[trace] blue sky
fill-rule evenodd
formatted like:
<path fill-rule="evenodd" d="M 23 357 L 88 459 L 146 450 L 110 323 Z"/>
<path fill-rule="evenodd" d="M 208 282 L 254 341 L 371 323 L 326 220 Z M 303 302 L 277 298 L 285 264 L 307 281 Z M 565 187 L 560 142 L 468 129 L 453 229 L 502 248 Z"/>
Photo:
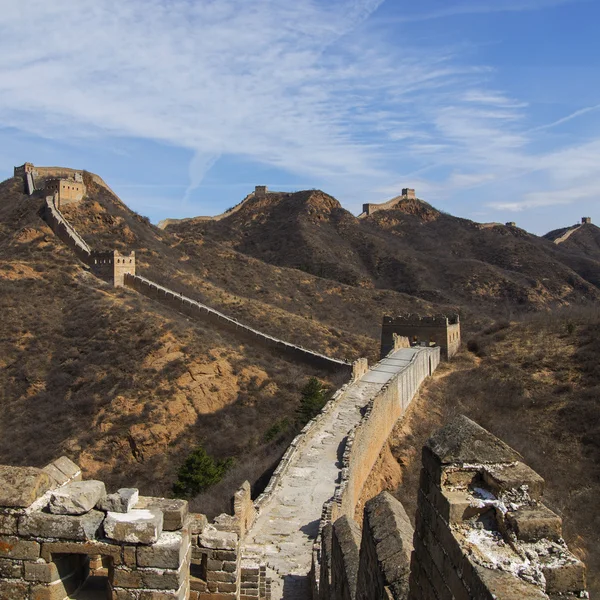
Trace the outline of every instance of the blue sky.
<path fill-rule="evenodd" d="M 382 202 L 398 194 L 402 187 L 416 187 L 418 196 L 450 213 L 480 221 L 514 221 L 536 234 L 576 222 L 585 214 L 600 224 L 600 42 L 597 34 L 600 3 L 588 0 L 295 0 L 23 0 L 0 0 L 0 178 L 11 176 L 13 166 L 24 162 L 85 168 L 101 175 L 131 208 L 153 219 L 217 214 L 240 201 L 258 183 L 280 191 L 320 187 L 357 215 L 363 202 Z"/>

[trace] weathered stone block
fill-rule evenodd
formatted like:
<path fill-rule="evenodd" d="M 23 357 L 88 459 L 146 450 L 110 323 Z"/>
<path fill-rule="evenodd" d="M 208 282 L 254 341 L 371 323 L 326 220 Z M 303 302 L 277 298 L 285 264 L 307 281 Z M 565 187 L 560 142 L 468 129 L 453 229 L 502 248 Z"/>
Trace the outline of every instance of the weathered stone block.
<path fill-rule="evenodd" d="M 94 540 L 85 542 L 42 542 L 41 557 L 47 562 L 53 561 L 53 555 L 60 554 L 75 554 L 98 555 L 110 557 L 114 565 L 118 565 L 122 564 L 121 546 L 103 543 Z"/>
<path fill-rule="evenodd" d="M 15 536 L 0 536 L 0 557 L 5 558 L 25 560 L 34 560 L 40 557 L 40 546 L 39 542 L 23 540 Z"/>
<path fill-rule="evenodd" d="M 507 513 L 506 518 L 512 528 L 519 539 L 526 542 L 534 542 L 544 538 L 556 541 L 562 537 L 562 522 L 561 518 L 545 506 L 540 504 L 535 507 L 531 507 L 527 506 L 513 512 Z"/>
<path fill-rule="evenodd" d="M 110 512 L 127 513 L 136 505 L 139 499 L 139 493 L 137 489 L 133 488 L 121 488 L 115 493 L 106 495 L 105 497 L 101 498 L 97 505 L 97 508 L 106 512 Z"/>
<path fill-rule="evenodd" d="M 52 464 L 71 480 L 75 480 L 76 481 L 81 480 L 82 475 L 80 467 L 66 456 L 62 456 L 55 460 Z"/>
<path fill-rule="evenodd" d="M 93 480 L 79 481 L 70 483 L 52 492 L 51 493 L 48 509 L 51 513 L 61 515 L 81 515 L 90 511 L 106 494 L 104 482 Z"/>
<path fill-rule="evenodd" d="M 123 561 L 125 565 L 129 567 L 133 567 L 137 566 L 137 547 L 133 546 L 124 546 L 123 549 Z"/>
<path fill-rule="evenodd" d="M 91 540 L 95 538 L 104 518 L 104 513 L 98 511 L 92 510 L 86 514 L 78 516 L 68 515 L 57 515 L 49 513 L 40 512 L 36 512 L 23 516 L 19 523 L 19 534 L 28 536 L 54 538 L 69 540 Z"/>
<path fill-rule="evenodd" d="M 585 590 L 586 586 L 586 570 L 584 564 L 573 557 L 561 560 L 557 559 L 551 560 L 541 569 L 546 580 L 546 593 L 577 593 Z"/>
<path fill-rule="evenodd" d="M 137 549 L 137 565 L 143 567 L 150 567 L 172 569 L 177 570 L 184 561 L 189 547 L 190 540 L 188 532 L 184 530 L 181 532 L 163 532 L 155 544 L 147 547 L 141 546 Z"/>
<path fill-rule="evenodd" d="M 7 514 L 0 514 L 0 535 L 13 535 L 17 533 L 17 518 L 15 515 Z"/>
<path fill-rule="evenodd" d="M 195 535 L 201 534 L 205 528 L 209 524 L 206 516 L 202 514 L 196 513 L 189 513 L 189 526 L 192 534 Z"/>
<path fill-rule="evenodd" d="M 65 588 L 60 582 L 53 584 L 48 584 L 32 585 L 31 590 L 31 600 L 64 600 L 67 595 Z"/>
<path fill-rule="evenodd" d="M 46 563 L 42 561 L 38 562 L 26 562 L 24 566 L 24 580 L 43 583 L 51 583 L 60 579 L 60 576 L 56 564 L 52 563 Z"/>
<path fill-rule="evenodd" d="M 48 474 L 39 469 L 31 467 L 16 467 L 0 465 L 0 507 L 26 508 L 39 498 L 52 487 L 53 482 Z"/>
<path fill-rule="evenodd" d="M 532 469 L 520 461 L 515 464 L 509 465 L 489 465 L 484 468 L 483 474 L 483 478 L 486 485 L 496 496 L 501 497 L 509 492 L 515 492 L 519 494 L 526 492 L 531 499 L 535 500 L 539 500 L 543 494 L 545 485 L 545 480 Z"/>
<path fill-rule="evenodd" d="M 43 468 L 42 470 L 49 475 L 56 485 L 60 486 L 65 484 L 69 482 L 69 477 L 63 473 L 52 463 Z"/>
<path fill-rule="evenodd" d="M 214 549 L 235 550 L 237 546 L 238 537 L 236 533 L 219 531 L 212 526 L 208 526 L 199 537 L 199 544 L 204 547 Z"/>
<path fill-rule="evenodd" d="M 162 532 L 163 522 L 163 515 L 160 511 L 154 510 L 141 510 L 135 509 L 127 513 L 117 513 L 111 512 L 107 513 L 104 523 L 104 529 L 106 537 L 121 542 L 147 544 L 152 544 L 156 542 Z"/>
<path fill-rule="evenodd" d="M 0 597 L 3 600 L 24 600 L 29 599 L 29 591 L 30 587 L 28 583 L 15 581 L 0 580 Z"/>
<path fill-rule="evenodd" d="M 0 558 L 0 579 L 6 578 L 11 579 L 22 578 L 24 571 L 23 561 L 19 560 L 15 560 L 6 558 Z"/>
<path fill-rule="evenodd" d="M 163 531 L 175 531 L 183 528 L 188 516 L 189 512 L 188 502 L 184 500 L 174 499 L 169 499 L 140 496 L 138 501 L 134 508 L 137 509 L 145 509 L 162 511 L 163 515 Z"/>
<path fill-rule="evenodd" d="M 236 592 L 237 590 L 237 585 L 234 583 L 219 583 L 218 590 L 219 588 L 219 592 Z"/>
<path fill-rule="evenodd" d="M 236 573 L 217 571 L 208 571 L 207 576 L 207 581 L 232 583 L 237 580 L 237 575 Z"/>

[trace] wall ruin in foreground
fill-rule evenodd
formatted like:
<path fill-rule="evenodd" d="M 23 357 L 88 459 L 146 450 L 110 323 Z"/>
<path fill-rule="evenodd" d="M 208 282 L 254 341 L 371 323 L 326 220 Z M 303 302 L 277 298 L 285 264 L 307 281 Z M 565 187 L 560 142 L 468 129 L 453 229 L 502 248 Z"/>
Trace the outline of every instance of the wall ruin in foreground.
<path fill-rule="evenodd" d="M 354 526 L 345 515 L 323 531 L 326 570 L 322 571 L 320 599 L 341 600 L 551 600 L 587 597 L 584 564 L 571 553 L 563 540 L 561 519 L 541 502 L 545 481 L 524 463 L 516 451 L 466 417 L 459 416 L 433 436 L 423 448 L 421 477 L 415 532 L 401 504 L 385 491 L 365 504 L 361 542 Z"/>

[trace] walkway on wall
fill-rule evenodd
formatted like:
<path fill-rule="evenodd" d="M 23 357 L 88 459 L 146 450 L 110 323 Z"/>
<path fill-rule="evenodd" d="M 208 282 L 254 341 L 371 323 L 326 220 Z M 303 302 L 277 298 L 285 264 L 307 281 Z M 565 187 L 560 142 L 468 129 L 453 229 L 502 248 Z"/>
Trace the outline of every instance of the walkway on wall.
<path fill-rule="evenodd" d="M 349 432 L 361 420 L 361 410 L 387 382 L 409 365 L 419 348 L 400 349 L 378 363 L 359 381 L 352 384 L 312 437 L 307 446 L 295 456 L 269 503 L 263 507 L 254 525 L 246 537 L 243 553 L 243 557 L 252 557 L 265 562 L 270 569 L 273 578 L 272 599 L 305 600 L 311 597 L 311 589 L 308 575 L 311 565 L 313 542 L 317 536 L 323 504 L 332 496 L 341 474 L 342 442 Z"/>

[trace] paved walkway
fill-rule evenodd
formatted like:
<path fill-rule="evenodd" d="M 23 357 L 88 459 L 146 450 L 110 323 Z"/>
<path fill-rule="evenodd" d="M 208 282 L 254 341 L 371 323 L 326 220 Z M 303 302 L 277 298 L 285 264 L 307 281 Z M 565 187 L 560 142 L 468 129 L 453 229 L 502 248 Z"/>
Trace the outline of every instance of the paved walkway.
<path fill-rule="evenodd" d="M 258 557 L 268 565 L 272 579 L 272 600 L 309 600 L 311 596 L 308 574 L 311 566 L 312 546 L 317 535 L 323 505 L 333 494 L 340 475 L 340 468 L 343 451 L 342 442 L 350 429 L 360 421 L 361 416 L 360 409 L 397 373 L 407 366 L 418 349 L 402 349 L 384 360 L 366 374 L 362 379 L 351 387 L 315 434 L 309 446 L 296 456 L 270 502 L 263 510 L 246 538 L 244 556 Z"/>

